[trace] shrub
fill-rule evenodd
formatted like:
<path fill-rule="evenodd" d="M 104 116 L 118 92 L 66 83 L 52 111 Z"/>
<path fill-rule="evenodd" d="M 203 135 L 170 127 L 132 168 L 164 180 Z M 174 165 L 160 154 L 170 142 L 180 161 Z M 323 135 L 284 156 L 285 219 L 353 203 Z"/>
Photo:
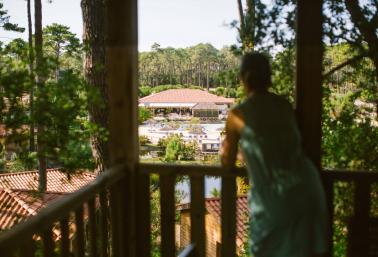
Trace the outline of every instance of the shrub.
<path fill-rule="evenodd" d="M 147 136 L 142 135 L 140 136 L 139 137 L 139 144 L 141 145 L 145 145 L 153 143 L 151 141 Z"/>
<path fill-rule="evenodd" d="M 148 120 L 152 118 L 152 113 L 149 109 L 142 107 L 140 107 L 139 110 L 139 115 L 138 120 L 139 124 L 141 124 Z"/>
<path fill-rule="evenodd" d="M 175 134 L 165 139 L 160 139 L 158 143 L 158 146 L 165 148 L 165 150 L 164 161 L 171 162 L 179 160 L 195 160 L 195 158 L 199 150 L 199 148 L 197 142 L 195 141 L 190 142 L 186 143 L 181 136 Z"/>

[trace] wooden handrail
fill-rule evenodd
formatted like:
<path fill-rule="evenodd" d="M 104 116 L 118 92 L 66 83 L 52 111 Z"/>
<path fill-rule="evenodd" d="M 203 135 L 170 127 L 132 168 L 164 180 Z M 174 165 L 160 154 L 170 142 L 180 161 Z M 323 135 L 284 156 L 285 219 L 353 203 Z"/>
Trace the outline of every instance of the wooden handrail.
<path fill-rule="evenodd" d="M 350 181 L 363 180 L 367 180 L 378 181 L 378 171 L 356 171 L 336 170 L 323 170 L 321 174 L 324 178 L 329 179 L 341 181 Z"/>
<path fill-rule="evenodd" d="M 216 176 L 220 177 L 229 176 L 243 177 L 247 176 L 246 168 L 239 167 L 232 170 L 226 169 L 220 166 L 200 165 L 183 165 L 159 163 L 139 163 L 139 171 L 144 174 L 157 173 L 155 174 L 180 175 L 188 175 L 193 176 L 197 175 Z M 371 180 L 378 180 L 378 171 L 354 171 L 330 169 L 325 169 L 321 171 L 321 175 L 327 179 L 331 179 L 343 181 L 360 180 L 368 179 Z"/>
<path fill-rule="evenodd" d="M 62 198 L 52 203 L 47 207 L 39 212 L 38 215 L 31 217 L 26 221 L 15 226 L 11 229 L 0 234 L 0 252 L 2 252 L 6 249 L 16 248 L 22 242 L 28 238 L 30 238 L 39 231 L 42 231 L 49 228 L 52 224 L 66 217 L 71 212 L 98 193 L 102 191 L 105 188 L 117 182 L 125 176 L 125 166 L 116 166 L 102 173 L 91 183 L 83 187 L 77 191 Z"/>
<path fill-rule="evenodd" d="M 169 175 L 177 175 L 204 176 L 202 175 L 211 176 L 234 177 L 243 176 L 247 176 L 245 168 L 235 168 L 231 170 L 230 169 L 226 169 L 220 166 L 200 165 L 185 165 L 153 163 L 139 163 L 139 172 L 146 174 L 155 173 L 162 175 L 164 174 Z"/>

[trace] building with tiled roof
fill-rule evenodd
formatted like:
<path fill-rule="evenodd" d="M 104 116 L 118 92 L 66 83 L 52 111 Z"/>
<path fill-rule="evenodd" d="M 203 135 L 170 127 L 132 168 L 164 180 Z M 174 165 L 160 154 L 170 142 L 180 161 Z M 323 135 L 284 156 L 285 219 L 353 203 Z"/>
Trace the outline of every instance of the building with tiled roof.
<path fill-rule="evenodd" d="M 38 192 L 27 190 L 15 190 L 0 188 L 0 231 L 9 229 L 15 225 L 27 219 L 28 217 L 36 215 L 40 209 L 44 208 L 46 205 L 61 197 L 64 193 L 52 193 L 48 192 L 41 194 L 36 193 Z"/>
<path fill-rule="evenodd" d="M 169 109 L 170 111 L 174 113 L 203 118 L 217 118 L 221 111 L 225 111 L 234 103 L 234 99 L 224 97 L 209 93 L 208 91 L 197 89 L 170 89 L 144 97 L 139 100 L 139 106 L 148 108 L 153 110 L 155 114 L 164 113 Z"/>
<path fill-rule="evenodd" d="M 92 181 L 96 176 L 94 173 L 86 172 L 75 174 L 68 175 L 62 172 L 58 169 L 47 169 L 47 192 L 68 193 L 73 192 L 77 190 Z M 15 190 L 15 189 L 22 190 L 31 190 L 38 191 L 38 178 L 39 176 L 38 171 L 25 171 L 27 172 L 8 173 L 0 174 L 0 188 L 5 188 Z"/>
<path fill-rule="evenodd" d="M 25 172 L 0 174 L 0 231 L 6 230 L 30 217 L 35 215 L 43 208 L 52 202 L 67 194 L 77 190 L 94 180 L 96 176 L 92 173 L 84 172 L 76 174 L 72 174 L 69 176 L 58 169 L 47 169 L 47 190 L 43 193 L 38 193 L 38 171 L 29 171 Z M 57 231 L 55 237 L 55 238 L 59 237 L 59 231 Z"/>
<path fill-rule="evenodd" d="M 221 198 L 205 198 L 205 207 L 206 211 L 205 216 L 206 244 L 206 256 L 211 257 L 216 257 L 220 256 L 221 238 Z M 247 195 L 237 196 L 236 209 L 236 243 L 238 253 L 242 252 L 248 235 L 248 226 L 249 212 Z M 178 211 L 180 211 L 180 220 L 177 229 L 180 230 L 176 239 L 176 244 L 179 249 L 183 248 L 190 244 L 190 203 L 186 204 L 182 204 L 177 207 Z"/>

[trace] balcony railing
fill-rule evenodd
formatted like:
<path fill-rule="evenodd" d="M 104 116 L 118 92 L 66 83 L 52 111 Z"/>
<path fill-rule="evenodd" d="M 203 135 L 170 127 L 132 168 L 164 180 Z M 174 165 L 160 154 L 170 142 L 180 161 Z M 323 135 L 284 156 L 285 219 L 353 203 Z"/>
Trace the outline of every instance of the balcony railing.
<path fill-rule="evenodd" d="M 199 166 L 148 164 L 139 164 L 137 174 L 138 192 L 134 192 L 137 197 L 136 210 L 128 209 L 127 203 L 123 198 L 126 192 L 122 185 L 122 181 L 129 179 L 126 167 L 116 167 L 101 174 L 94 182 L 79 190 L 53 203 L 44 209 L 37 215 L 7 231 L 0 233 L 0 252 L 2 257 L 15 256 L 23 256 L 28 257 L 37 256 L 36 252 L 42 250 L 43 256 L 54 256 L 58 255 L 66 257 L 73 256 L 77 257 L 90 256 L 127 256 L 125 248 L 132 244 L 136 245 L 137 256 L 150 256 L 151 242 L 150 205 L 150 174 L 158 174 L 160 183 L 161 207 L 161 257 L 181 256 L 194 256 L 201 257 L 206 255 L 205 220 L 205 199 L 204 192 L 205 176 L 213 176 L 222 178 L 222 187 L 221 196 L 222 200 L 221 227 L 222 240 L 221 249 L 221 256 L 236 256 L 236 250 L 236 176 L 246 176 L 244 169 L 237 169 L 232 171 L 212 166 Z M 334 201 L 333 197 L 334 187 L 337 183 L 345 182 L 354 184 L 354 213 L 351 219 L 351 231 L 349 235 L 348 256 L 374 256 L 376 242 L 371 231 L 371 205 L 373 201 L 377 201 L 377 191 L 372 189 L 372 185 L 378 183 L 378 172 L 323 171 L 323 176 L 326 187 L 330 209 L 332 214 L 334 209 Z M 175 238 L 175 181 L 176 176 L 188 176 L 190 180 L 191 214 L 191 244 L 180 253 L 176 253 Z M 128 229 L 124 222 L 126 212 L 136 211 L 135 216 L 137 231 L 136 238 L 126 237 L 124 231 Z M 53 239 L 52 231 L 59 231 L 60 238 Z M 358 227 L 354 224 L 358 220 Z"/>

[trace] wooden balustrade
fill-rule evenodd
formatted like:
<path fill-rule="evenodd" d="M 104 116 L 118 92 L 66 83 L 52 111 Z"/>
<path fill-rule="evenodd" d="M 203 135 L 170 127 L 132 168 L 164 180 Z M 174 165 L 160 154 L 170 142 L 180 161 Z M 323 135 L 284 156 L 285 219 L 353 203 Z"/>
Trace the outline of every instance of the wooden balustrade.
<path fill-rule="evenodd" d="M 48 257 L 54 257 L 58 254 L 63 257 L 83 257 L 87 255 L 95 257 L 105 257 L 110 256 L 108 242 L 117 240 L 112 238 L 108 234 L 109 228 L 116 228 L 118 220 L 113 219 L 110 226 L 108 217 L 109 201 L 107 198 L 107 193 L 114 184 L 125 178 L 125 171 L 123 167 L 116 167 L 103 173 L 93 182 L 82 188 L 76 192 L 63 197 L 42 210 L 37 215 L 30 218 L 26 221 L 15 226 L 11 229 L 0 234 L 0 256 L 5 257 L 21 256 L 30 257 L 34 257 L 38 248 L 42 250 L 43 256 Z M 69 240 L 73 241 L 72 248 Z"/>
<path fill-rule="evenodd" d="M 73 256 L 77 257 L 92 256 L 96 257 L 119 256 L 128 256 L 119 249 L 128 244 L 135 244 L 139 256 L 146 257 L 151 256 L 150 192 L 150 174 L 158 174 L 160 178 L 161 212 L 161 256 L 200 257 L 206 256 L 205 209 L 205 197 L 204 192 L 205 176 L 222 177 L 221 231 L 222 235 L 221 256 L 236 256 L 236 176 L 246 176 L 245 169 L 226 170 L 219 167 L 209 166 L 185 165 L 139 164 L 137 183 L 136 219 L 137 233 L 133 241 L 128 241 L 122 237 L 122 216 L 120 210 L 129 208 L 123 205 L 123 195 L 119 182 L 127 178 L 124 167 L 118 167 L 103 173 L 92 183 L 74 193 L 62 198 L 44 209 L 37 215 L 7 231 L 0 233 L 0 252 L 2 257 L 18 256 L 33 257 L 38 249 L 42 249 L 43 256 Z M 326 187 L 331 215 L 333 211 L 333 199 L 332 195 L 334 184 L 340 182 L 350 182 L 355 183 L 354 220 L 358 219 L 359 226 L 355 226 L 348 242 L 348 256 L 373 256 L 377 242 L 372 241 L 369 233 L 370 217 L 372 183 L 378 183 L 378 172 L 323 171 L 323 177 Z M 180 253 L 176 253 L 175 238 L 175 181 L 177 176 L 188 176 L 190 180 L 191 204 L 190 208 L 191 226 L 191 243 Z"/>

